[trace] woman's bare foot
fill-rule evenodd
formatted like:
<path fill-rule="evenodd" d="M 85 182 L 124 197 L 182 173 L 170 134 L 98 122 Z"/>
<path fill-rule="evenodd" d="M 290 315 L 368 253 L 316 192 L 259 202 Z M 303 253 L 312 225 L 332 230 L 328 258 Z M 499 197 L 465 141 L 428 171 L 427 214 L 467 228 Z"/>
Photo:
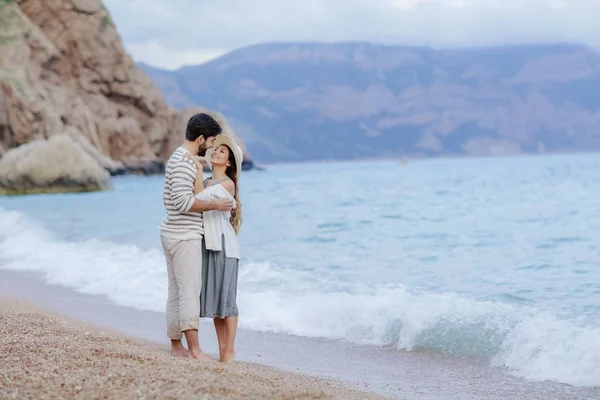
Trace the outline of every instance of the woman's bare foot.
<path fill-rule="evenodd" d="M 226 351 L 226 347 L 219 347 L 219 360 L 222 361 L 223 359 L 223 357 Z"/>
<path fill-rule="evenodd" d="M 235 356 L 235 352 L 234 350 L 232 351 L 224 351 L 222 354 L 221 358 L 221 362 L 227 364 L 231 363 L 234 360 Z"/>

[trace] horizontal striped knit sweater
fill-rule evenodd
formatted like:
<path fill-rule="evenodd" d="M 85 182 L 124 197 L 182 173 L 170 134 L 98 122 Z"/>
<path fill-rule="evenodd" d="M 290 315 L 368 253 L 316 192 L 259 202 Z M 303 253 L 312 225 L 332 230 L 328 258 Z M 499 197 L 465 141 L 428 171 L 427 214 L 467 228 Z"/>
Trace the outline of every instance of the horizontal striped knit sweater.
<path fill-rule="evenodd" d="M 188 151 L 182 147 L 178 147 L 167 162 L 165 172 L 165 177 L 163 198 L 167 216 L 166 220 L 161 225 L 161 235 L 167 237 L 180 240 L 201 239 L 203 234 L 203 214 L 198 212 L 189 212 L 195 200 L 194 193 L 194 182 L 196 178 L 197 168 L 194 162 L 185 156 Z"/>

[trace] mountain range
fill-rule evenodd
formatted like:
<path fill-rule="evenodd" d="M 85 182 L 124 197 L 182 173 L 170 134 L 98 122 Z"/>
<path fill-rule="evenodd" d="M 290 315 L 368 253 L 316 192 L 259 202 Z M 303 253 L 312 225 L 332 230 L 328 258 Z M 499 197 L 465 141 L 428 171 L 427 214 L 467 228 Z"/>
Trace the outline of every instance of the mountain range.
<path fill-rule="evenodd" d="M 221 111 L 256 159 L 263 162 L 371 158 L 422 157 L 594 151 L 600 149 L 600 54 L 591 48 L 576 44 L 558 43 L 463 49 L 436 49 L 425 47 L 391 46 L 369 43 L 268 43 L 241 48 L 206 64 L 184 67 L 174 71 L 161 70 L 144 64 L 139 65 L 161 90 L 169 105 L 178 109 L 198 105 Z"/>

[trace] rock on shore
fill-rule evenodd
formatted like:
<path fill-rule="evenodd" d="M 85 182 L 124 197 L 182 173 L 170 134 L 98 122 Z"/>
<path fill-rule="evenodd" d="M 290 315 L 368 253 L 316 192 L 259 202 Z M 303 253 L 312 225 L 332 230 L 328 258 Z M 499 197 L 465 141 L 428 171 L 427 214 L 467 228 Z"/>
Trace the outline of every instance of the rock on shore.
<path fill-rule="evenodd" d="M 44 193 L 77 192 L 85 192 L 111 189 L 110 173 L 103 167 L 67 134 L 59 134 L 47 139 L 37 139 L 7 152 L 0 161 L 0 194 L 21 194 Z"/>

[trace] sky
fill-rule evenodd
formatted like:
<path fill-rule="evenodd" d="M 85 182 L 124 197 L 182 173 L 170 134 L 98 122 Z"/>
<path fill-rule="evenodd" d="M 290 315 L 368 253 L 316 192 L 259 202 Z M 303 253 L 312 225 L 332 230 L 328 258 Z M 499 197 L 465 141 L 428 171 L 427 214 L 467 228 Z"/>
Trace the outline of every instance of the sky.
<path fill-rule="evenodd" d="M 127 50 L 135 60 L 166 69 L 170 69 L 207 62 L 228 52 L 252 44 L 270 42 L 317 41 L 321 42 L 366 41 L 387 44 L 426 45 L 438 48 L 482 46 L 539 42 L 580 42 L 600 49 L 600 24 L 596 23 L 600 11 L 600 0 L 104 0 Z"/>

